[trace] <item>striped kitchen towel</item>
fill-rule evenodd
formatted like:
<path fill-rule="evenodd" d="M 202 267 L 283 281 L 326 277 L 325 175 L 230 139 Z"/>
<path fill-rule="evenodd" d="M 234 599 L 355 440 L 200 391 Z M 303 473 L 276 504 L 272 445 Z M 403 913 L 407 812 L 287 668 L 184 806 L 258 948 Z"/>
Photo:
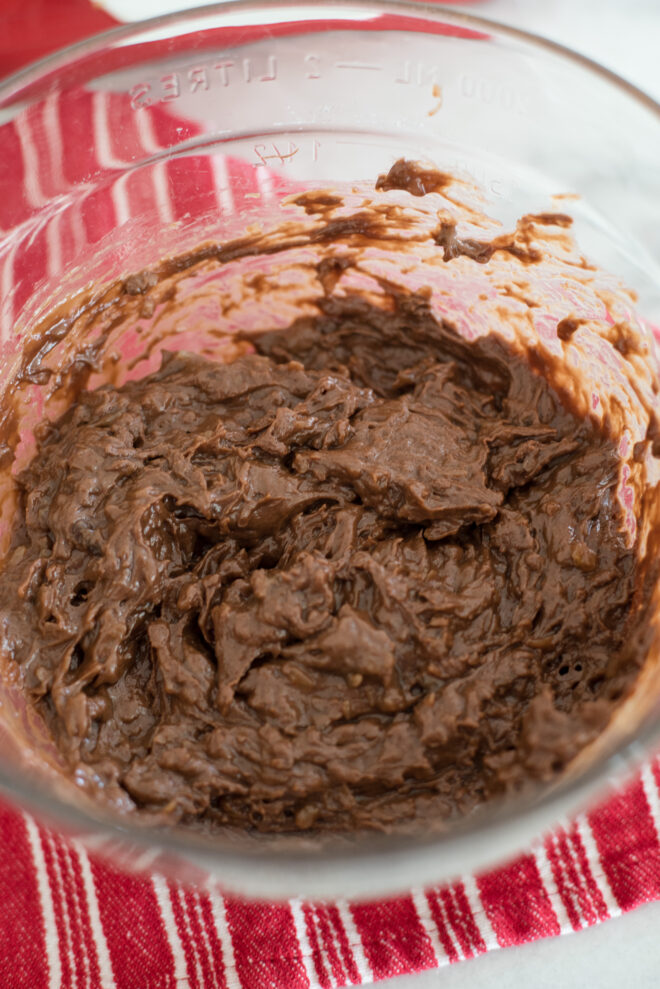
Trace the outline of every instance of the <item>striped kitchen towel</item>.
<path fill-rule="evenodd" d="M 639 774 L 601 805 L 559 828 L 511 861 L 483 874 L 463 876 L 448 885 L 417 889 L 393 898 L 361 902 L 255 902 L 224 895 L 218 887 L 186 888 L 158 875 L 126 875 L 8 805 L 0 805 L 0 986 L 15 989 L 146 989 L 186 987 L 193 989 L 334 989 L 443 966 L 497 949 L 583 929 L 660 897 L 660 760 L 646 763 Z"/>
<path fill-rule="evenodd" d="M 160 875 L 126 875 L 7 804 L 0 805 L 0 986 L 15 989 L 98 989 L 162 989 L 187 986 L 196 989 L 310 989 L 362 985 L 399 974 L 417 972 L 464 960 L 491 950 L 582 929 L 660 897 L 660 761 L 648 762 L 630 782 L 602 805 L 565 824 L 508 863 L 482 874 L 459 877 L 449 885 L 413 890 L 402 896 L 368 902 L 249 902 L 223 894 L 219 887 L 185 888 Z M 45 202 L 63 194 L 76 177 L 68 173 L 63 149 L 88 135 L 89 161 L 77 157 L 78 172 L 118 171 L 145 149 L 152 153 L 168 145 L 172 127 L 194 137 L 194 122 L 177 120 L 167 113 L 127 117 L 121 94 L 96 90 L 63 109 L 55 92 L 35 112 L 26 112 L 3 127 L 0 149 L 0 188 L 13 194 L 0 196 L 0 233 L 22 224 L 32 233 L 0 256 L 0 292 L 4 301 L 0 335 L 12 332 L 14 314 L 19 312 L 38 272 L 56 278 L 64 259 L 81 244 L 92 245 L 146 203 L 165 225 L 185 216 L 190 204 L 190 180 L 202 205 L 214 202 L 223 214 L 241 211 L 240 195 L 277 199 L 279 176 L 267 168 L 249 169 L 236 178 L 242 163 L 218 158 L 213 169 L 201 160 L 193 175 L 176 160 L 165 160 L 150 172 L 132 171 L 101 195 L 92 187 L 71 212 L 56 213 L 48 226 L 30 225 Z M 87 0 L 5 0 L 1 17 L 0 74 L 56 46 L 109 25 L 112 19 Z"/>

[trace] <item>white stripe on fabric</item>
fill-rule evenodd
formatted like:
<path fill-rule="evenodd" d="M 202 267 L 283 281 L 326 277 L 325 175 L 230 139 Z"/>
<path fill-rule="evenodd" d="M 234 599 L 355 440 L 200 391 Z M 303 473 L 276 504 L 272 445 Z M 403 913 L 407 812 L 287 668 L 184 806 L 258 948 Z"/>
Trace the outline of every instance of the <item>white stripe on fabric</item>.
<path fill-rule="evenodd" d="M 441 890 L 440 888 L 435 891 L 435 898 L 436 908 L 439 913 L 444 926 L 446 935 L 451 942 L 453 948 L 456 952 L 458 960 L 464 960 L 465 956 L 458 937 L 454 924 L 450 918 L 448 910 L 440 894 Z M 447 891 L 450 900 L 454 900 L 453 891 L 450 886 Z M 456 905 L 457 913 L 461 912 Z"/>
<path fill-rule="evenodd" d="M 431 943 L 437 964 L 448 961 L 448 958 L 439 936 L 437 926 L 431 914 L 430 906 L 425 892 L 420 888 L 416 888 L 411 891 L 411 897 L 420 922 Z"/>
<path fill-rule="evenodd" d="M 462 881 L 468 903 L 472 912 L 475 923 L 488 950 L 491 950 L 499 948 L 497 937 L 481 900 L 475 877 L 471 874 L 462 878 Z"/>
<path fill-rule="evenodd" d="M 544 846 L 534 849 L 534 855 L 539 873 L 545 889 L 548 895 L 562 934 L 574 931 L 565 906 L 556 884 L 551 865 Z"/>
<path fill-rule="evenodd" d="M 347 936 L 348 941 L 361 982 L 365 984 L 373 982 L 373 973 L 365 955 L 362 940 L 347 902 L 343 898 L 336 901 L 336 906 Z"/>
<path fill-rule="evenodd" d="M 235 212 L 235 204 L 225 155 L 217 153 L 213 155 L 211 160 L 218 207 L 223 215 L 233 215 Z"/>
<path fill-rule="evenodd" d="M 166 163 L 160 162 L 152 166 L 152 177 L 154 192 L 159 218 L 162 224 L 171 224 L 174 220 L 174 211 L 169 191 L 169 181 Z"/>
<path fill-rule="evenodd" d="M 120 176 L 112 183 L 111 192 L 115 213 L 116 225 L 121 226 L 127 223 L 131 218 L 131 213 L 126 185 L 131 176 L 131 172 L 126 172 Z"/>
<path fill-rule="evenodd" d="M 289 901 L 293 921 L 296 933 L 296 937 L 299 944 L 304 968 L 310 983 L 310 986 L 314 987 L 320 984 L 314 963 L 312 948 L 308 936 L 305 916 L 303 911 L 302 902 L 298 897 Z"/>
<path fill-rule="evenodd" d="M 161 875 L 153 875 L 151 879 L 167 937 L 172 953 L 174 961 L 174 974 L 176 983 L 187 984 L 188 976 L 186 961 L 173 912 L 169 891 L 166 880 Z"/>
<path fill-rule="evenodd" d="M 341 986 L 341 977 L 337 977 L 333 970 L 332 960 L 329 947 L 326 944 L 326 940 L 323 936 L 322 925 L 323 922 L 322 913 L 323 906 L 312 906 L 314 924 L 319 948 L 328 977 L 331 986 Z M 339 945 L 336 941 L 329 916 L 326 915 L 325 919 L 327 927 L 327 931 L 330 943 L 335 949 L 337 955 L 337 959 L 342 973 L 344 974 L 344 964 Z"/>
<path fill-rule="evenodd" d="M 325 906 L 326 916 L 326 920 L 329 936 L 336 953 L 339 966 L 342 973 L 337 985 L 350 985 L 350 959 L 353 954 L 348 936 L 343 939 L 341 933 L 337 931 L 332 913 L 336 906 L 335 902 L 331 901 Z M 345 934 L 343 919 L 339 916 L 339 925 L 341 930 Z M 347 953 L 349 955 L 349 959 L 344 958 Z"/>
<path fill-rule="evenodd" d="M 78 200 L 69 210 L 69 215 L 73 237 L 74 249 L 76 257 L 88 248 L 87 238 L 82 213 L 82 204 Z"/>
<path fill-rule="evenodd" d="M 153 154 L 162 151 L 163 147 L 158 140 L 154 131 L 151 113 L 143 108 L 136 112 L 135 117 L 136 128 L 139 136 L 142 147 L 146 154 Z"/>
<path fill-rule="evenodd" d="M 123 169 L 128 163 L 114 155 L 111 146 L 108 107 L 108 99 L 110 95 L 103 92 L 93 92 L 92 97 L 92 122 L 94 147 L 98 164 L 103 168 L 112 169 Z"/>
<path fill-rule="evenodd" d="M 152 165 L 150 171 L 156 204 L 161 223 L 166 224 L 172 223 L 174 219 L 174 211 L 169 191 L 169 182 L 166 162 L 159 162 Z M 145 154 L 150 155 L 160 152 L 162 147 L 157 138 L 154 130 L 151 113 L 141 109 L 136 115 L 135 119 L 139 139 Z"/>
<path fill-rule="evenodd" d="M 63 269 L 61 234 L 61 225 L 62 213 L 57 213 L 49 217 L 46 225 L 45 232 L 46 236 L 47 258 L 46 264 L 47 268 L 47 276 L 52 279 L 58 279 Z"/>
<path fill-rule="evenodd" d="M 272 173 L 268 167 L 258 167 L 254 169 L 256 175 L 256 179 L 259 192 L 264 202 L 268 202 L 272 201 L 274 197 L 273 182 L 273 178 Z"/>
<path fill-rule="evenodd" d="M 48 139 L 47 144 L 51 167 L 54 190 L 59 195 L 70 185 L 65 179 L 63 167 L 63 143 L 58 111 L 61 93 L 56 92 L 49 95 L 45 100 L 43 106 L 43 116 L 44 128 Z"/>
<path fill-rule="evenodd" d="M 80 984 L 77 965 L 82 964 L 83 984 L 91 989 L 91 966 L 84 938 L 82 913 L 71 858 L 72 852 L 63 837 L 48 830 L 47 835 L 49 840 L 61 891 L 62 914 L 67 928 L 67 946 L 72 974 L 72 983 L 79 988 Z M 79 958 L 76 958 L 76 948 L 78 948 Z"/>
<path fill-rule="evenodd" d="M 183 890 L 176 884 L 171 884 L 170 889 L 170 897 L 177 902 L 180 912 L 185 935 L 188 941 L 197 979 L 200 985 L 204 985 L 205 980 L 199 956 L 200 947 L 192 929 L 188 913 L 188 909 Z"/>
<path fill-rule="evenodd" d="M 51 895 L 59 899 L 59 906 L 53 900 L 55 909 L 60 916 L 63 926 L 63 936 L 60 940 L 60 951 L 67 953 L 72 985 L 76 983 L 76 961 L 73 946 L 74 942 L 73 938 L 72 919 L 69 913 L 61 868 L 55 840 L 53 836 L 47 829 L 43 829 L 41 833 L 44 844 L 48 845 L 53 864 L 53 875 L 49 882 L 51 886 Z"/>
<path fill-rule="evenodd" d="M 14 124 L 21 148 L 24 170 L 23 185 L 29 204 L 34 207 L 44 206 L 49 200 L 43 193 L 40 178 L 40 171 L 38 155 L 32 137 L 29 125 L 24 113 L 19 113 L 14 120 Z"/>
<path fill-rule="evenodd" d="M 131 854 L 130 863 L 130 872 L 139 874 L 150 871 L 157 872 L 157 868 L 151 868 L 160 858 L 162 854 L 162 849 L 156 847 L 151 849 L 146 849 L 139 852 L 134 857 Z"/>
<path fill-rule="evenodd" d="M 71 984 L 78 987 L 78 977 L 75 946 L 78 942 L 74 925 L 74 919 L 66 893 L 66 882 L 61 857 L 68 863 L 66 851 L 63 847 L 61 856 L 58 847 L 58 838 L 53 832 L 43 827 L 42 832 L 43 840 L 48 843 L 53 861 L 53 883 L 57 888 L 57 893 L 60 899 L 60 913 L 64 926 L 64 942 L 62 946 L 69 956 L 69 966 L 71 970 Z M 86 953 L 83 947 L 82 951 L 84 963 Z M 75 903 L 75 896 L 72 891 L 71 895 Z"/>
<path fill-rule="evenodd" d="M 112 150 L 110 140 L 110 130 L 108 122 L 108 94 L 97 92 L 92 95 L 92 111 L 94 146 L 98 163 L 101 167 L 111 169 L 124 169 L 128 163 L 115 156 Z M 119 227 L 124 224 L 132 217 L 125 185 L 131 174 L 127 172 L 118 177 L 112 184 L 111 193 L 115 211 L 116 222 Z"/>
<path fill-rule="evenodd" d="M 199 894 L 199 908 L 198 913 L 204 936 L 208 940 L 209 948 L 209 957 L 213 959 L 211 943 L 211 932 L 208 928 L 211 926 L 220 943 L 222 971 L 221 981 L 217 984 L 221 986 L 226 984 L 227 989 L 233 989 L 240 985 L 235 968 L 235 963 L 232 944 L 227 950 L 223 937 L 218 929 L 218 924 L 215 913 L 212 894 L 206 888 Z M 202 907 L 202 896 L 208 899 L 212 918 L 207 918 Z M 214 973 L 214 978 L 219 979 L 218 975 Z M 221 910 L 223 904 L 220 902 Z"/>
<path fill-rule="evenodd" d="M 200 932 L 201 938 L 201 945 L 192 932 L 192 919 L 191 922 L 191 936 L 195 946 L 196 952 L 200 957 L 200 967 L 202 967 L 201 957 L 205 956 L 207 958 L 209 967 L 211 970 L 212 984 L 216 989 L 220 989 L 214 967 L 210 938 L 204 918 L 201 906 L 200 894 L 195 891 L 190 891 L 189 896 L 192 902 L 188 907 L 189 910 L 194 912 Z M 204 982 L 204 977 L 202 973 L 202 985 Z"/>
<path fill-rule="evenodd" d="M 466 953 L 475 951 L 472 939 L 464 925 L 464 906 L 459 900 L 458 894 L 456 890 L 456 883 L 453 883 L 446 887 L 446 892 L 453 910 L 454 916 L 454 920 L 450 915 L 450 907 L 446 906 L 442 898 L 439 898 L 444 913 L 447 919 L 449 932 L 460 956 L 465 959 L 472 956 Z M 461 943 L 461 936 L 468 941 L 467 949 L 462 948 Z"/>
<path fill-rule="evenodd" d="M 72 938 L 72 948 L 75 956 L 75 949 L 73 945 L 77 944 L 81 955 L 85 982 L 91 988 L 91 961 L 84 935 L 84 919 L 80 901 L 80 897 L 73 864 L 73 856 L 75 852 L 68 843 L 62 845 L 62 855 L 63 861 L 61 869 L 62 881 L 69 886 L 71 903 L 70 908 L 70 914 Z"/>
<path fill-rule="evenodd" d="M 641 772 L 641 778 L 644 791 L 650 810 L 654 825 L 656 830 L 656 834 L 660 837 L 660 796 L 651 765 L 649 762 L 645 762 L 642 767 Z"/>
<path fill-rule="evenodd" d="M 52 989 L 61 989 L 62 977 L 58 935 L 56 926 L 54 905 L 48 877 L 44 854 L 37 825 L 31 815 L 23 813 L 25 824 L 36 872 L 37 884 L 41 906 L 45 932 L 46 949 L 49 972 L 49 984 Z"/>
<path fill-rule="evenodd" d="M 241 983 L 237 972 L 232 939 L 227 922 L 225 902 L 222 896 L 209 886 L 208 891 L 212 915 L 222 950 L 224 971 L 228 989 L 241 989 Z"/>
<path fill-rule="evenodd" d="M 102 989 L 112 989 L 115 985 L 109 951 L 100 915 L 98 899 L 91 869 L 89 858 L 85 849 L 78 841 L 72 842 L 78 855 L 79 859 L 88 908 L 91 927 L 98 958 Z"/>
<path fill-rule="evenodd" d="M 611 917 L 619 915 L 621 911 L 603 869 L 595 839 L 586 815 L 580 814 L 575 821 L 575 826 L 582 841 L 592 874 Z"/>
<path fill-rule="evenodd" d="M 18 245 L 14 245 L 2 261 L 2 273 L 0 277 L 0 303 L 1 307 L 0 316 L 0 338 L 3 343 L 12 339 L 14 327 L 14 259 Z"/>
<path fill-rule="evenodd" d="M 592 921 L 588 914 L 597 912 L 593 902 L 592 895 L 589 891 L 587 877 L 582 866 L 577 852 L 571 840 L 571 832 L 575 829 L 572 821 L 564 824 L 565 839 L 564 844 L 565 848 L 563 856 L 556 843 L 557 855 L 563 859 L 567 857 L 577 876 L 577 882 L 570 878 L 567 867 L 563 866 L 566 884 L 570 891 L 574 908 L 580 917 L 580 921 L 583 926 L 589 926 Z"/>

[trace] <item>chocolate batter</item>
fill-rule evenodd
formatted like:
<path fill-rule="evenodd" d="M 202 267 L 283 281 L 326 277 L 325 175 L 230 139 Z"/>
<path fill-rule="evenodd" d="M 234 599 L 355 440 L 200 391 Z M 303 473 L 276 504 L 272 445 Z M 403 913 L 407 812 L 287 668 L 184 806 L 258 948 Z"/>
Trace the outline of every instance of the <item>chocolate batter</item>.
<path fill-rule="evenodd" d="M 84 392 L 74 406 L 40 435 L 37 454 L 19 479 L 23 499 L 0 595 L 2 649 L 20 666 L 25 690 L 46 719 L 62 758 L 82 784 L 111 796 L 120 806 L 203 827 L 231 825 L 261 831 L 391 829 L 463 815 L 492 796 L 554 777 L 604 727 L 644 658 L 625 651 L 638 584 L 634 551 L 627 546 L 616 491 L 619 462 L 613 443 L 591 423 L 564 406 L 547 382 L 495 335 L 470 344 L 433 316 L 423 296 L 392 293 L 387 308 L 350 294 L 320 300 L 321 315 L 251 338 L 255 351 L 224 365 L 190 354 L 166 354 L 160 370 L 136 382 Z"/>

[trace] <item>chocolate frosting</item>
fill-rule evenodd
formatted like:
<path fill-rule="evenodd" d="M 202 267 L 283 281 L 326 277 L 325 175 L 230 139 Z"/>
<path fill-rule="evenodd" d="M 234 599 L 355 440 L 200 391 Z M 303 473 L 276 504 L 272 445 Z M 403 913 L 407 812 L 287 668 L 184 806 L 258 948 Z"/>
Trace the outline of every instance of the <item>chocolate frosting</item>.
<path fill-rule="evenodd" d="M 128 812 L 154 813 L 189 826 L 250 828 L 260 832 L 389 830 L 453 819 L 498 794 L 554 777 L 601 731 L 644 659 L 625 647 L 639 590 L 635 551 L 629 547 L 616 494 L 620 459 L 606 432 L 561 401 L 545 379 L 495 334 L 469 343 L 433 314 L 424 295 L 393 290 L 379 305 L 353 292 L 318 300 L 319 315 L 299 318 L 287 329 L 251 335 L 252 351 L 225 365 L 190 353 L 164 354 L 161 369 L 137 381 L 85 391 L 62 417 L 42 429 L 35 457 L 18 478 L 21 497 L 12 546 L 0 589 L 1 648 L 20 669 L 26 694 L 45 719 L 65 763 L 83 786 L 109 795 Z M 344 263 L 337 259 L 318 276 L 333 284 Z M 125 284 L 130 295 L 150 288 L 137 277 Z M 444 250 L 458 250 L 445 227 Z"/>

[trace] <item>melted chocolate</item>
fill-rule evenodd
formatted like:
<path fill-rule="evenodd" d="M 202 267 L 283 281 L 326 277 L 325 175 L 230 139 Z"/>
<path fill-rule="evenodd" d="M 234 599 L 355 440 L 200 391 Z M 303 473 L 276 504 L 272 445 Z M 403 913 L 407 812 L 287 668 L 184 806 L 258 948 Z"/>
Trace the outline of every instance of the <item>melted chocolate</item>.
<path fill-rule="evenodd" d="M 603 728 L 644 659 L 625 650 L 638 583 L 635 554 L 627 546 L 616 492 L 619 462 L 614 444 L 591 423 L 564 406 L 543 377 L 494 335 L 470 344 L 433 316 L 424 297 L 398 293 L 386 309 L 351 294 L 319 300 L 320 316 L 298 319 L 289 329 L 250 337 L 257 351 L 224 365 L 190 354 L 165 355 L 161 369 L 139 381 L 88 391 L 55 423 L 43 429 L 35 458 L 18 479 L 23 497 L 0 593 L 2 648 L 20 667 L 26 693 L 43 714 L 69 770 L 127 806 L 195 826 L 237 825 L 262 831 L 391 829 L 452 818 L 505 791 L 554 777 Z M 142 275 L 126 282 L 126 292 L 141 295 L 150 285 Z M 344 262 L 329 262 L 321 280 L 333 286 Z"/>
<path fill-rule="evenodd" d="M 455 180 L 450 175 L 440 172 L 434 168 L 427 168 L 417 162 L 404 159 L 400 159 L 393 164 L 388 173 L 383 174 L 378 177 L 375 188 L 382 191 L 395 190 L 405 191 L 414 196 L 421 197 L 433 192 L 441 192 Z"/>

